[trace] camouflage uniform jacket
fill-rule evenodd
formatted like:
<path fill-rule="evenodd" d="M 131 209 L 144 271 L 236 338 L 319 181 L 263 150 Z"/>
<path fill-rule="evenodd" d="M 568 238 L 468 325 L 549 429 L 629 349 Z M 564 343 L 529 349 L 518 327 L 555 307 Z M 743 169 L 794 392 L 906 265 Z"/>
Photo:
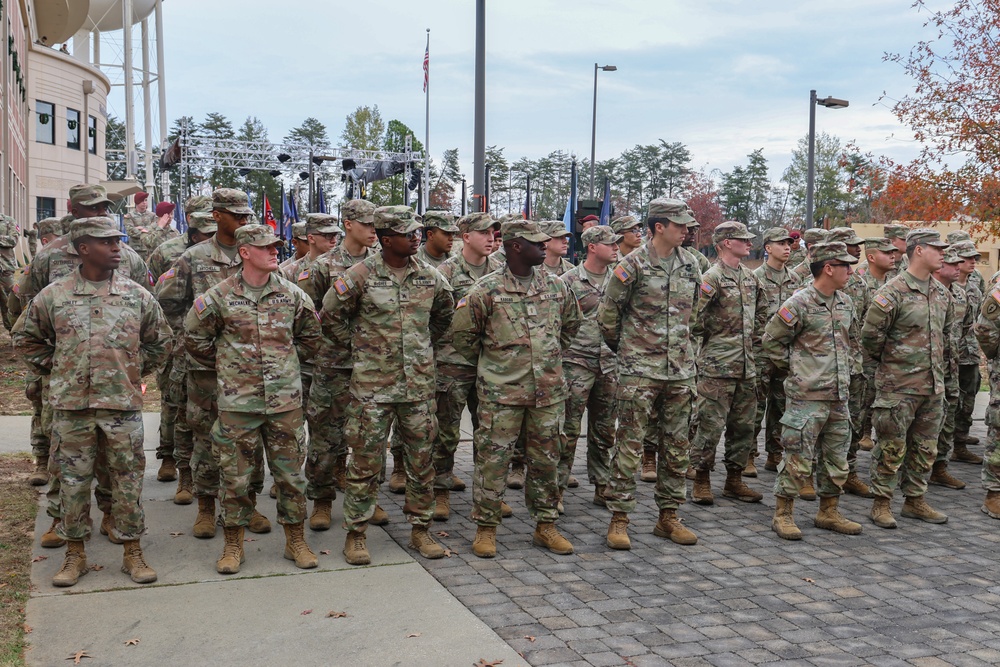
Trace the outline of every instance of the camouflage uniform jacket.
<path fill-rule="evenodd" d="M 964 287 L 966 293 L 968 310 L 974 313 L 973 324 L 975 321 L 975 315 L 981 308 L 985 291 L 985 281 L 979 272 L 977 271 L 970 274 Z M 980 354 L 979 347 L 974 331 L 970 329 L 960 340 L 958 350 L 958 365 L 978 365 L 980 361 Z"/>
<path fill-rule="evenodd" d="M 156 216 L 154 212 L 148 210 L 143 213 L 138 213 L 134 211 L 123 216 L 123 224 L 125 232 L 129 238 L 129 243 L 138 247 L 142 236 L 152 230 L 156 225 Z M 140 228 L 146 228 L 147 232 L 140 231 Z"/>
<path fill-rule="evenodd" d="M 311 284 L 312 269 L 317 260 L 311 259 L 309 255 L 307 254 L 286 267 L 282 275 L 305 291 L 305 286 Z M 317 302 L 314 298 L 313 303 L 321 306 L 321 300 Z"/>
<path fill-rule="evenodd" d="M 848 397 L 853 362 L 849 334 L 854 314 L 852 300 L 845 292 L 837 291 L 829 298 L 823 296 L 811 283 L 795 293 L 782 304 L 766 326 L 762 341 L 763 354 L 773 366 L 787 376 L 784 384 L 786 395 L 792 399 L 832 401 L 846 401 Z"/>
<path fill-rule="evenodd" d="M 0 272 L 5 272 L 10 276 L 17 267 L 14 251 L 21 234 L 20 229 L 15 221 L 4 216 L 0 216 Z"/>
<path fill-rule="evenodd" d="M 188 248 L 158 280 L 156 293 L 159 301 L 172 326 L 179 331 L 183 331 L 185 317 L 193 305 L 196 298 L 240 270 L 241 260 L 238 252 L 232 261 L 226 256 L 214 237 Z"/>
<path fill-rule="evenodd" d="M 50 283 L 76 272 L 81 261 L 68 236 L 64 235 L 55 239 L 42 248 L 30 264 L 26 290 L 21 293 L 22 300 L 29 300 Z M 132 248 L 123 244 L 121 248 L 121 262 L 120 269 L 128 278 L 152 292 L 152 286 L 150 273 L 144 261 Z"/>
<path fill-rule="evenodd" d="M 283 277 L 294 283 L 297 283 L 298 267 L 300 263 L 308 258 L 308 254 L 300 258 L 292 257 L 279 264 L 279 269 Z"/>
<path fill-rule="evenodd" d="M 564 401 L 568 396 L 568 388 L 563 375 L 562 360 L 564 351 L 568 349 L 580 326 L 581 316 L 576 300 L 561 280 L 538 267 L 534 268 L 531 282 L 526 286 L 506 267 L 490 274 L 474 285 L 466 297 L 458 302 L 453 330 L 453 343 L 456 351 L 477 366 L 477 395 L 482 400 L 505 405 L 545 407 Z"/>
<path fill-rule="evenodd" d="M 433 267 L 438 268 L 445 262 L 451 258 L 447 254 L 440 258 L 433 258 L 426 250 L 426 244 L 422 244 L 419 249 L 416 257 Z"/>
<path fill-rule="evenodd" d="M 597 319 L 604 341 L 617 355 L 618 372 L 623 375 L 631 375 L 666 381 L 688 380 L 695 377 L 695 352 L 690 329 L 700 297 L 699 285 L 702 279 L 695 254 L 684 248 L 678 248 L 669 272 L 651 242 L 647 242 L 622 259 L 612 272 L 597 312 Z"/>
<path fill-rule="evenodd" d="M 903 271 L 874 294 L 862 331 L 862 343 L 867 364 L 877 367 L 875 375 L 876 389 L 881 393 L 894 393 L 912 395 L 935 395 L 945 391 L 945 373 L 955 355 L 951 331 L 954 313 L 950 292 L 934 278 L 924 284 L 907 271 Z"/>
<path fill-rule="evenodd" d="M 992 374 L 1000 346 L 1000 285 L 994 285 L 992 290 L 984 299 L 974 327 L 974 331 L 984 356 L 990 361 Z"/>
<path fill-rule="evenodd" d="M 360 260 L 352 256 L 341 244 L 317 258 L 309 270 L 309 275 L 296 283 L 313 299 L 316 306 L 321 307 L 334 279 L 356 264 L 378 254 L 371 247 L 366 249 L 364 258 Z M 313 361 L 316 367 L 346 370 L 352 369 L 350 348 L 338 346 L 328 339 L 324 330 L 324 337 L 319 351 Z"/>
<path fill-rule="evenodd" d="M 558 267 L 551 267 L 544 263 L 540 266 L 551 275 L 558 277 L 560 277 L 566 273 L 574 269 L 576 266 L 564 258 L 561 258 Z"/>
<path fill-rule="evenodd" d="M 769 322 L 780 306 L 789 298 L 799 285 L 799 281 L 786 266 L 777 271 L 765 263 L 753 271 L 760 281 L 763 289 L 766 303 L 766 318 Z"/>
<path fill-rule="evenodd" d="M 216 371 L 218 386 L 218 406 L 220 411 L 260 414 L 275 414 L 301 408 L 303 401 L 300 360 L 310 358 L 316 351 L 321 336 L 320 327 L 312 301 L 303 291 L 276 273 L 271 274 L 258 298 L 246 287 L 241 270 L 197 297 L 185 320 L 185 344 L 190 359 L 203 369 Z"/>
<path fill-rule="evenodd" d="M 959 364 L 963 348 L 968 342 L 968 338 L 972 336 L 976 351 L 976 356 L 978 360 L 978 344 L 975 340 L 974 326 L 976 311 L 968 300 L 966 287 L 954 282 L 949 289 L 951 293 L 954 312 L 952 327 L 952 336 L 954 349 L 958 351 L 946 373 L 946 382 L 949 396 L 958 396 L 959 392 L 958 380 Z"/>
<path fill-rule="evenodd" d="M 766 324 L 767 306 L 765 294 L 758 277 L 740 263 L 735 269 L 717 261 L 702 278 L 700 304 L 692 329 L 692 338 L 701 345 L 697 363 L 699 376 L 721 378 L 756 378 L 755 351 L 759 350 L 761 335 Z"/>
<path fill-rule="evenodd" d="M 166 359 L 171 332 L 161 309 L 151 294 L 123 275 L 114 272 L 110 281 L 98 287 L 82 278 L 79 270 L 44 287 L 33 299 L 23 321 L 23 329 L 14 333 L 15 346 L 31 369 L 50 378 L 50 399 L 52 407 L 59 410 L 100 409 L 130 411 L 141 410 L 143 405 L 141 377 L 158 371 Z"/>
<path fill-rule="evenodd" d="M 168 271 L 171 267 L 189 247 L 189 239 L 186 233 L 176 237 L 159 245 L 149 256 L 147 263 L 150 272 L 158 284 L 160 276 Z"/>
<path fill-rule="evenodd" d="M 448 281 L 452 288 L 453 299 L 458 302 L 467 295 L 469 291 L 478 280 L 495 271 L 503 268 L 503 261 L 492 254 L 486 258 L 485 274 L 478 279 L 474 275 L 470 265 L 463 255 L 459 254 L 450 258 L 437 269 Z M 455 350 L 452 344 L 452 334 L 453 325 L 439 342 L 436 352 L 436 362 L 462 366 L 476 366 Z"/>
<path fill-rule="evenodd" d="M 787 263 L 789 266 L 796 267 L 807 259 L 807 253 L 804 247 L 803 248 L 800 241 L 800 246 L 792 249 Z"/>
<path fill-rule="evenodd" d="M 141 239 L 142 251 L 144 251 L 147 257 L 157 248 L 163 243 L 182 236 L 172 224 L 169 224 L 165 227 L 161 229 L 154 222 L 154 229 L 151 229 L 148 233 L 143 235 Z"/>
<path fill-rule="evenodd" d="M 692 247 L 685 247 L 685 249 L 695 256 L 700 271 L 703 275 L 711 266 L 712 262 L 700 251 Z"/>
<path fill-rule="evenodd" d="M 381 254 L 376 254 L 350 268 L 338 277 L 324 299 L 321 317 L 324 334 L 336 347 L 350 352 L 353 365 L 351 392 L 358 399 L 386 403 L 416 402 L 434 398 L 436 385 L 434 347 L 450 328 L 455 306 L 449 283 L 435 268 L 411 257 L 401 279 L 386 264 Z"/>
<path fill-rule="evenodd" d="M 807 258 L 792 268 L 791 272 L 800 285 L 808 284 L 812 279 L 810 264 Z"/>
<path fill-rule="evenodd" d="M 564 363 L 574 363 L 595 373 L 604 374 L 615 372 L 616 367 L 615 354 L 603 340 L 597 318 L 597 313 L 611 275 L 610 267 L 606 272 L 603 280 L 596 282 L 581 264 L 560 277 L 575 297 L 580 306 L 582 319 L 580 328 L 563 357 Z"/>
<path fill-rule="evenodd" d="M 853 303 L 854 312 L 849 333 L 852 355 L 852 367 L 851 371 L 853 375 L 858 375 L 863 373 L 864 356 L 861 343 L 861 332 L 865 316 L 870 305 L 871 294 L 863 278 L 852 272 L 843 291 L 850 297 Z"/>

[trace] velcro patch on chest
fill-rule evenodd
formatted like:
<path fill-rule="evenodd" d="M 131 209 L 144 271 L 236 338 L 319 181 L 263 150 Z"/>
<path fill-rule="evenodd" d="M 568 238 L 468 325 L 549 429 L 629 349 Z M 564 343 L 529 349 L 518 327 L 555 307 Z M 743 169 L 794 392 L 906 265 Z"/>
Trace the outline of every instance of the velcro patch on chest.
<path fill-rule="evenodd" d="M 418 278 L 413 280 L 414 286 L 431 286 L 431 287 L 435 285 L 435 280 L 432 278 Z"/>
<path fill-rule="evenodd" d="M 883 295 L 879 294 L 874 297 L 873 302 L 885 311 L 889 311 L 892 307 L 892 303 L 888 298 Z"/>
<path fill-rule="evenodd" d="M 384 288 L 388 287 L 392 287 L 394 284 L 392 280 L 372 280 L 369 284 L 373 287 Z"/>
<path fill-rule="evenodd" d="M 514 303 L 514 297 L 510 296 L 495 296 L 494 301 L 498 303 Z"/>

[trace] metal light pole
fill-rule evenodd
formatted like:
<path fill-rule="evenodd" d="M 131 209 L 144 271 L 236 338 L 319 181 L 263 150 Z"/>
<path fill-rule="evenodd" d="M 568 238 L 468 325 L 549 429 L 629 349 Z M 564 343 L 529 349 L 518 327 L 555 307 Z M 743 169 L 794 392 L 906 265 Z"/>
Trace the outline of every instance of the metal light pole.
<path fill-rule="evenodd" d="M 829 97 L 818 99 L 815 90 L 810 90 L 809 116 L 808 153 L 806 199 L 806 212 L 805 229 L 813 228 L 814 202 L 815 160 L 815 109 L 817 105 L 833 109 L 847 108 L 850 101 Z M 593 188 L 593 178 L 591 187 Z"/>
<path fill-rule="evenodd" d="M 482 197 L 485 192 L 485 135 L 486 113 L 485 109 L 486 47 L 486 0 L 476 0 L 476 19 L 475 76 L 474 144 L 473 169 L 474 167 L 473 184 L 474 212 L 480 212 L 485 211 Z"/>
<path fill-rule="evenodd" d="M 594 83 L 593 106 L 592 139 L 590 166 L 590 199 L 594 198 L 595 167 L 596 137 L 596 121 L 597 99 L 597 84 L 598 70 L 612 72 L 617 70 L 617 66 L 611 65 L 599 66 L 597 62 L 594 65 Z"/>

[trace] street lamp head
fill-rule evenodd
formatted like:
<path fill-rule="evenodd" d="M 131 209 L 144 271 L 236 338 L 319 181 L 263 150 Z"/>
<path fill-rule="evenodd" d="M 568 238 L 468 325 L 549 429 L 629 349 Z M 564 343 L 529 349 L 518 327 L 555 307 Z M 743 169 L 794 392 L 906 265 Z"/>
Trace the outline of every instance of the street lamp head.
<path fill-rule="evenodd" d="M 617 71 L 617 67 L 614 65 L 607 65 L 599 67 L 601 70 L 609 72 Z"/>
<path fill-rule="evenodd" d="M 847 108 L 849 105 L 849 101 L 831 97 L 830 97 L 815 100 L 817 105 L 833 109 L 838 109 Z"/>
<path fill-rule="evenodd" d="M 251 170 L 247 168 L 239 168 L 238 171 L 239 175 L 245 177 L 251 172 Z"/>
<path fill-rule="evenodd" d="M 277 155 L 277 158 L 280 163 L 284 163 L 290 160 L 291 156 L 285 153 L 284 153 Z"/>
<path fill-rule="evenodd" d="M 271 170 L 267 173 L 273 178 L 276 178 L 281 175 L 282 172 L 279 170 Z"/>

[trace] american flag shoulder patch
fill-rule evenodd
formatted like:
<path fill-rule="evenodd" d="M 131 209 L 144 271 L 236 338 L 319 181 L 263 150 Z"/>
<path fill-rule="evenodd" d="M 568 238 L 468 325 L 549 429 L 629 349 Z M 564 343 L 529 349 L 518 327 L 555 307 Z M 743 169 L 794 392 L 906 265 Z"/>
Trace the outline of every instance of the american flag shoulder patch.
<path fill-rule="evenodd" d="M 310 273 L 309 269 L 304 270 L 298 274 L 297 280 L 300 281 L 306 280 L 310 277 Z"/>
<path fill-rule="evenodd" d="M 625 283 L 631 278 L 631 274 L 629 272 L 623 265 L 619 264 L 614 270 L 613 273 L 621 282 Z"/>
<path fill-rule="evenodd" d="M 158 284 L 163 282 L 168 279 L 173 278 L 176 274 L 175 268 L 171 268 L 160 276 L 158 280 Z"/>
<path fill-rule="evenodd" d="M 992 298 L 998 303 L 1000 303 L 1000 288 L 996 289 L 994 289 L 991 293 Z"/>
<path fill-rule="evenodd" d="M 701 285 L 701 291 L 709 296 L 713 295 L 716 290 L 712 285 L 704 281 Z"/>
<path fill-rule="evenodd" d="M 456 306 L 456 310 L 461 308 L 467 306 L 467 297 L 463 297 L 457 302 Z"/>
<path fill-rule="evenodd" d="M 342 278 L 337 278 L 334 283 L 334 288 L 339 295 L 344 295 L 349 291 L 349 287 L 346 281 Z"/>
<path fill-rule="evenodd" d="M 881 308 L 884 310 L 889 310 L 891 307 L 891 303 L 889 299 L 883 295 L 879 294 L 874 297 L 873 301 Z"/>
<path fill-rule="evenodd" d="M 796 320 L 796 315 L 790 311 L 787 307 L 781 307 L 778 312 L 779 317 L 787 324 L 791 324 Z"/>
<path fill-rule="evenodd" d="M 194 308 L 196 312 L 199 316 L 202 315 L 207 308 L 211 303 L 211 298 L 203 295 L 196 298 L 194 302 Z"/>

